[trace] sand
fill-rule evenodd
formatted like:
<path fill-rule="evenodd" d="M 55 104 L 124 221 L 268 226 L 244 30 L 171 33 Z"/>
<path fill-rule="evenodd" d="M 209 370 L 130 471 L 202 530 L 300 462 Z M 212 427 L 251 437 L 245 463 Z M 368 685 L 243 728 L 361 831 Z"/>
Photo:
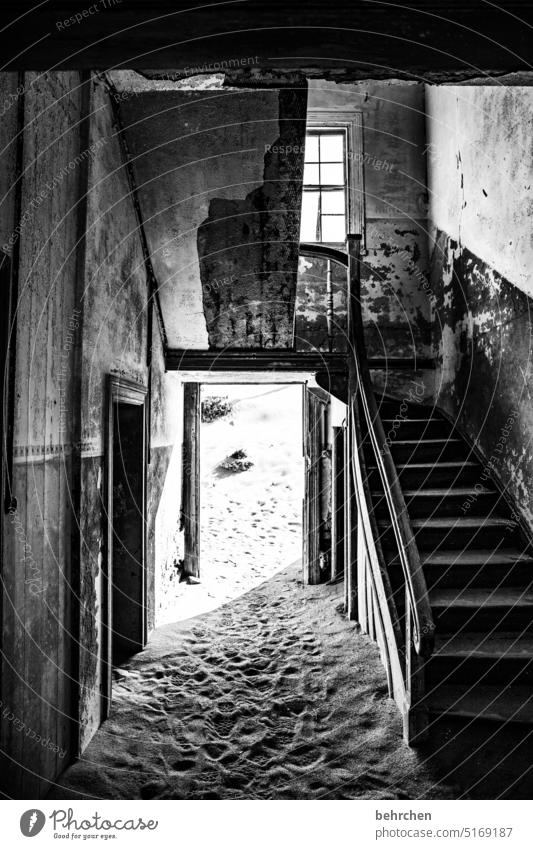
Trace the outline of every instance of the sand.
<path fill-rule="evenodd" d="M 58 799 L 92 798 L 119 799 L 380 799 L 437 798 L 453 796 L 451 789 L 441 786 L 421 757 L 402 743 L 401 722 L 395 706 L 387 696 L 385 678 L 376 646 L 360 634 L 338 609 L 342 607 L 341 586 L 302 586 L 299 565 L 292 565 L 240 598 L 207 614 L 156 630 L 147 648 L 115 673 L 114 700 L 110 718 L 100 729 L 80 760 L 68 770 L 49 796 Z"/>
<path fill-rule="evenodd" d="M 449 795 L 419 755 L 403 746 L 400 716 L 387 694 L 384 672 L 375 646 L 342 615 L 342 586 L 303 587 L 301 580 L 301 500 L 303 492 L 303 466 L 301 437 L 301 390 L 297 387 L 240 387 L 224 389 L 239 401 L 231 418 L 202 426 L 201 442 L 202 504 L 201 584 L 181 584 L 165 610 L 169 623 L 154 632 L 146 649 L 114 673 L 112 712 L 79 761 L 68 770 L 50 796 L 56 798 L 149 799 L 356 799 L 434 798 Z M 244 450 L 254 465 L 245 472 L 224 476 L 216 468 L 234 450 Z"/>
<path fill-rule="evenodd" d="M 301 556 L 302 545 L 301 530 L 304 475 L 301 428 L 302 390 L 298 385 L 240 385 L 236 386 L 203 386 L 202 398 L 212 395 L 227 396 L 234 404 L 234 413 L 226 418 L 202 424 L 200 440 L 201 498 L 200 584 L 192 586 L 184 582 L 175 585 L 173 596 L 164 595 L 165 606 L 158 614 L 157 625 L 179 621 L 213 609 L 253 589 Z M 220 470 L 220 463 L 237 450 L 244 450 L 252 466 L 247 471 L 230 474 Z"/>

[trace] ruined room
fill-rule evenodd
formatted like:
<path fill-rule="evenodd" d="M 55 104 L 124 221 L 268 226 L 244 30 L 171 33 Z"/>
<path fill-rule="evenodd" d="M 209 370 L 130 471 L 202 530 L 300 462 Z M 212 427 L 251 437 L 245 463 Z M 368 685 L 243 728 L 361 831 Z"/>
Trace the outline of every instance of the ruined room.
<path fill-rule="evenodd" d="M 58 29 L 45 8 L 35 15 L 34 51 L 0 72 L 3 422 L 1 761 L 4 799 L 428 799 L 529 798 L 533 704 L 533 415 L 531 387 L 533 76 L 509 50 L 490 51 L 482 38 L 471 63 L 458 37 L 454 58 L 440 49 L 450 32 L 425 21 L 427 43 L 414 63 L 408 45 L 420 28 L 415 15 L 397 24 L 404 40 L 393 45 L 394 19 L 385 24 L 391 51 L 373 41 L 352 54 L 348 31 L 317 58 L 316 32 L 290 52 L 289 40 L 209 41 L 193 47 L 195 28 L 208 27 L 199 9 L 188 20 L 182 51 L 164 45 L 161 29 L 147 30 L 154 55 L 145 56 L 141 37 L 99 45 L 99 15 L 87 20 L 91 34 L 77 61 L 61 53 L 71 25 Z M 53 32 L 46 60 L 37 41 L 41 26 Z M 244 31 L 245 13 L 232 10 L 225 25 Z M 122 14 L 118 6 L 109 12 L 106 27 Z"/>

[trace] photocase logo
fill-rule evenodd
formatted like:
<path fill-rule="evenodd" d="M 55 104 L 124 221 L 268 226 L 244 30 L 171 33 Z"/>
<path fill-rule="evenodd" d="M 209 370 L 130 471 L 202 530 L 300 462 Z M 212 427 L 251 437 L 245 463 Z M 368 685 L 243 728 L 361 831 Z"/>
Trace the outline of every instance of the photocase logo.
<path fill-rule="evenodd" d="M 37 809 L 30 809 L 23 814 L 20 819 L 20 828 L 23 835 L 27 837 L 33 837 L 40 833 L 45 824 L 46 818 L 43 812 Z"/>

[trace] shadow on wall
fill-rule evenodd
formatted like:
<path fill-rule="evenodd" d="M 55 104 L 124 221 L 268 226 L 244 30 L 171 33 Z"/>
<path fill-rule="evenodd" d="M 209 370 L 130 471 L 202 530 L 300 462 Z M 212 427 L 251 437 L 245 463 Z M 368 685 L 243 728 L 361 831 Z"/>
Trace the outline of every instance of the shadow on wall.
<path fill-rule="evenodd" d="M 288 89 L 279 91 L 279 137 L 264 153 L 264 184 L 250 193 L 242 200 L 215 198 L 210 201 L 208 218 L 198 228 L 197 240 L 203 296 L 203 305 L 210 347 L 288 347 L 292 346 L 294 305 L 296 291 L 306 115 L 307 91 Z"/>
<path fill-rule="evenodd" d="M 529 526 L 533 526 L 533 503 L 530 482 L 533 477 L 533 415 L 530 390 L 532 353 L 531 319 L 533 314 L 533 301 L 494 269 L 440 230 L 436 235 L 432 261 L 432 285 L 437 295 L 436 317 L 434 339 L 437 356 L 436 388 L 438 401 L 475 443 L 490 462 L 492 469 L 516 503 Z"/>

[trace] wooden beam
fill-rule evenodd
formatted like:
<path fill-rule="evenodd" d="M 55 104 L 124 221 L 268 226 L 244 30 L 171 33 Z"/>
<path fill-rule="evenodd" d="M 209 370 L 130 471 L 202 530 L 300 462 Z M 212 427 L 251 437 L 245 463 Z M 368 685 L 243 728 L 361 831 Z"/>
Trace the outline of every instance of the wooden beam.
<path fill-rule="evenodd" d="M 168 349 L 165 360 L 167 371 L 177 370 L 184 371 L 235 371 L 239 372 L 250 371 L 265 371 L 314 373 L 319 370 L 325 370 L 330 373 L 343 374 L 347 368 L 347 356 L 343 353 L 300 352 L 292 350 L 276 349 L 253 350 L 245 349 L 201 351 Z"/>
<path fill-rule="evenodd" d="M 319 384 L 338 397 L 335 387 L 340 388 L 348 369 L 348 354 L 341 352 L 304 352 L 287 349 L 243 349 L 226 350 L 197 350 L 169 349 L 166 354 L 165 361 L 167 371 L 212 371 L 225 372 L 264 371 L 320 373 L 326 376 L 328 385 L 319 382 Z M 435 359 L 428 357 L 375 357 L 368 360 L 369 369 L 410 370 L 435 369 Z"/>

